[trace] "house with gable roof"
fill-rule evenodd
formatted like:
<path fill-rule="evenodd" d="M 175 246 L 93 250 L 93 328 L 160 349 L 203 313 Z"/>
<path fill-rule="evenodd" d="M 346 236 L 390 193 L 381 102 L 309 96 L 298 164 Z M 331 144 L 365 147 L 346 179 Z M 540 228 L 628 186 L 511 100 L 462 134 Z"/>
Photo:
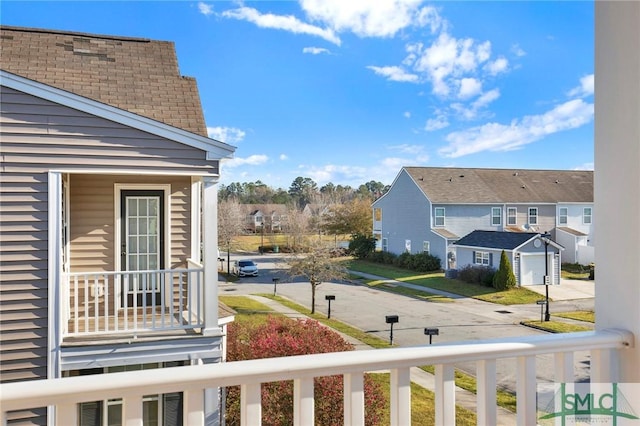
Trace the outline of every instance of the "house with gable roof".
<path fill-rule="evenodd" d="M 532 285 L 543 284 L 545 275 L 549 275 L 549 284 L 555 285 L 560 284 L 561 258 L 562 246 L 538 233 L 498 231 L 486 231 L 476 230 L 468 234 L 456 242 L 456 261 L 458 269 L 468 266 L 487 266 L 494 269 L 499 269 L 502 250 L 509 260 L 518 285 Z"/>
<path fill-rule="evenodd" d="M 378 249 L 398 254 L 405 252 L 415 253 L 426 252 L 440 258 L 444 270 L 457 268 L 455 242 L 474 231 L 501 231 L 519 233 L 550 233 L 552 239 L 564 247 L 567 254 L 564 261 L 571 262 L 581 260 L 584 264 L 592 261 L 585 254 L 593 254 L 593 171 L 585 171 L 463 168 L 403 167 L 396 177 L 388 192 L 373 203 L 373 234 L 378 242 Z M 586 238 L 570 240 L 561 236 L 570 229 L 578 232 Z"/>
<path fill-rule="evenodd" d="M 0 379 L 1 383 L 214 363 L 224 359 L 224 328 L 234 315 L 217 301 L 217 186 L 221 159 L 231 157 L 236 148 L 208 137 L 195 79 L 180 75 L 173 43 L 144 39 L 2 26 L 0 30 L 2 62 L 0 72 L 1 103 L 0 126 L 2 164 L 0 194 L 0 301 L 2 333 L 0 337 Z M 149 423 L 168 425 L 184 424 L 182 392 L 147 395 L 141 403 Z M 122 399 L 85 401 L 77 406 L 79 424 L 111 424 L 124 416 Z M 10 413 L 9 420 L 26 424 L 55 424 L 54 413 L 44 408 Z M 207 389 L 202 396 L 208 425 L 219 413 L 217 389 Z"/>

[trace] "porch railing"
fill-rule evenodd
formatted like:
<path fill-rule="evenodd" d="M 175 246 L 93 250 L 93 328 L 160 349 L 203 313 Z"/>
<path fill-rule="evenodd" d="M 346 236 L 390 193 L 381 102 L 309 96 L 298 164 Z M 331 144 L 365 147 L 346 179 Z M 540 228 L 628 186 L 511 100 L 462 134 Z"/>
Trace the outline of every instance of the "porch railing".
<path fill-rule="evenodd" d="M 467 343 L 345 352 L 339 355 L 325 354 L 288 357 L 284 359 L 266 359 L 109 374 L 109 380 L 95 380 L 95 376 L 86 376 L 5 384 L 0 399 L 5 422 L 9 411 L 29 409 L 48 405 L 53 406 L 58 425 L 77 425 L 77 403 L 123 397 L 123 424 L 142 424 L 143 395 L 183 392 L 183 407 L 184 425 L 204 425 L 204 389 L 239 385 L 241 389 L 241 425 L 261 425 L 261 384 L 274 381 L 294 380 L 294 417 L 296 425 L 312 425 L 314 417 L 314 377 L 344 375 L 344 424 L 363 425 L 365 409 L 363 384 L 366 371 L 390 370 L 390 425 L 405 425 L 411 423 L 410 369 L 415 366 L 435 365 L 435 405 L 437 426 L 455 424 L 455 401 L 454 364 L 475 361 L 477 372 L 477 423 L 483 425 L 496 424 L 496 360 L 508 358 L 516 359 L 517 425 L 536 425 L 536 356 L 554 354 L 555 382 L 572 382 L 574 375 L 573 360 L 574 352 L 590 350 L 592 375 L 598 370 L 598 379 L 615 380 L 616 354 L 633 345 L 633 334 L 622 330 L 601 331 L 514 338 Z"/>
<path fill-rule="evenodd" d="M 135 271 L 68 273 L 64 288 L 66 305 L 63 311 L 63 337 L 110 334 L 199 329 L 203 326 L 204 309 L 203 298 L 203 272 L 201 268 Z"/>

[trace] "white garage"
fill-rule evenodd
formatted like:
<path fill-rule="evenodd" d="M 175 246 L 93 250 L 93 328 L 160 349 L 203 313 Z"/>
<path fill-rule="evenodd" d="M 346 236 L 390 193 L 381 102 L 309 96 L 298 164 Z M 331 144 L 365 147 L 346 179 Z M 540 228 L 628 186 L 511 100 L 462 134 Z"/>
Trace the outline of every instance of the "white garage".
<path fill-rule="evenodd" d="M 521 253 L 520 262 L 520 285 L 540 285 L 544 284 L 545 264 L 545 258 L 544 253 L 540 254 L 536 253 Z M 548 266 L 550 275 L 555 275 L 550 271 L 553 271 L 552 257 L 550 254 L 549 258 L 549 262 Z"/>

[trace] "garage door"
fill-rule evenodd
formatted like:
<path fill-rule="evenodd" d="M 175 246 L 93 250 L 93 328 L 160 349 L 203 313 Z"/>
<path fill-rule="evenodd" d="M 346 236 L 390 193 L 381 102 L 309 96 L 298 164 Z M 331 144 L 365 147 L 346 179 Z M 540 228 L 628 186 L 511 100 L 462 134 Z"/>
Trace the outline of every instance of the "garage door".
<path fill-rule="evenodd" d="M 545 272 L 545 265 L 544 254 L 537 255 L 521 255 L 521 285 L 542 285 Z M 550 263 L 549 268 L 549 272 L 551 276 L 552 269 Z"/>

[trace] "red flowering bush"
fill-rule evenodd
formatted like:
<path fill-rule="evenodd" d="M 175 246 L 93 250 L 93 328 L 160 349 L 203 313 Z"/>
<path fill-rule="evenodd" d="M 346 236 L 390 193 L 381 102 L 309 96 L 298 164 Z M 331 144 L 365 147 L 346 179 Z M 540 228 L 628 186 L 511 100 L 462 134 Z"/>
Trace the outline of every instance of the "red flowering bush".
<path fill-rule="evenodd" d="M 295 320 L 284 317 L 269 316 L 264 323 L 257 324 L 251 321 L 240 321 L 230 324 L 228 330 L 228 361 L 268 358 L 318 353 L 339 352 L 353 350 L 353 346 L 345 341 L 339 334 L 313 320 Z M 315 377 L 314 395 L 315 399 L 315 423 L 322 426 L 343 425 L 343 381 L 342 376 Z M 264 425 L 282 426 L 293 424 L 293 381 L 284 381 L 262 384 L 262 420 Z M 367 425 L 375 425 L 382 424 L 381 414 L 386 404 L 379 385 L 365 375 L 365 420 Z M 227 388 L 226 410 L 225 417 L 227 426 L 240 425 L 240 392 L 238 387 Z"/>

